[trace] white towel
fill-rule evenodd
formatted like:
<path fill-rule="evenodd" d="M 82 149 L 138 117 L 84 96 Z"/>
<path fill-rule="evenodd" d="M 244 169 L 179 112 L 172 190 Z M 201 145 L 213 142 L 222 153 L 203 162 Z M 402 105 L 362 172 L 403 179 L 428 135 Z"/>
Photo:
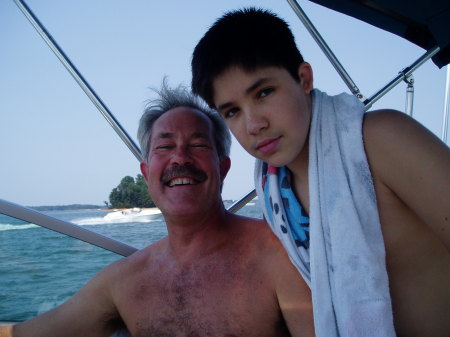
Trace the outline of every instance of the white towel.
<path fill-rule="evenodd" d="M 372 179 L 364 149 L 362 134 L 363 106 L 354 96 L 346 94 L 331 97 L 315 88 L 312 93 L 312 118 L 309 141 L 310 246 L 308 251 L 295 245 L 290 231 L 279 231 L 280 226 L 285 218 L 283 209 L 270 225 L 287 250 L 293 263 L 298 269 L 312 289 L 315 331 L 317 337 L 352 336 L 373 336 L 386 337 L 395 336 L 385 259 L 385 251 Z M 257 160 L 255 168 L 255 184 L 261 206 L 268 221 L 269 217 L 264 204 L 261 176 L 263 162 Z M 270 194 L 272 199 L 282 205 L 278 192 L 271 189 Z"/>

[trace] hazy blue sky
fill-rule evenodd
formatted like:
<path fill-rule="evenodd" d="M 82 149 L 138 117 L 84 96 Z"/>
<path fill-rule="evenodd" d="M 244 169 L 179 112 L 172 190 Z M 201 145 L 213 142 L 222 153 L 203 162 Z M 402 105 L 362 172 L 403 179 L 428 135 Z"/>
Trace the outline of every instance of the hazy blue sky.
<path fill-rule="evenodd" d="M 138 162 L 71 77 L 16 6 L 12 0 L 2 0 L 0 6 L 0 198 L 26 205 L 89 203 L 101 204 L 125 175 L 136 176 L 139 172 Z M 158 87 L 166 74 L 171 85 L 190 84 L 190 59 L 194 46 L 214 20 L 228 10 L 253 5 L 271 9 L 289 22 L 305 59 L 314 66 L 315 86 L 333 95 L 348 90 L 301 24 L 285 0 L 233 0 L 221 1 L 199 0 L 167 0 L 163 1 L 137 0 L 28 0 L 27 3 L 127 131 L 135 140 L 138 121 L 146 100 L 153 96 L 148 87 Z M 423 50 L 400 38 L 350 18 L 305 1 L 299 1 L 305 10 L 365 95 L 369 96 L 422 54 Z M 415 73 L 415 118 L 440 136 L 445 84 L 445 69 L 440 70 L 430 61 Z M 253 160 L 234 142 L 232 150 L 232 169 L 225 184 L 223 195 L 225 199 L 237 199 L 253 187 Z M 400 85 L 373 108 L 389 107 L 403 110 L 405 98 L 405 84 Z"/>

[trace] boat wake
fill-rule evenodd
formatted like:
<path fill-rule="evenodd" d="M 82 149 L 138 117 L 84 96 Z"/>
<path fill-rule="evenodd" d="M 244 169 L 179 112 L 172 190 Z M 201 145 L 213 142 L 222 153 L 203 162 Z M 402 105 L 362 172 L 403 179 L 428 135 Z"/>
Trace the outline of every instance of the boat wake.
<path fill-rule="evenodd" d="M 88 217 L 84 217 L 67 220 L 63 220 L 81 226 L 109 225 L 131 223 L 146 223 L 161 220 L 161 212 L 156 208 L 154 209 L 146 209 L 130 211 L 126 210 L 110 212 L 104 216 Z M 5 222 L 6 223 L 0 223 L 0 232 L 4 231 L 19 230 L 24 230 L 28 229 L 39 228 L 40 226 L 30 223 L 17 224 Z"/>
<path fill-rule="evenodd" d="M 0 224 L 0 231 L 19 230 L 27 229 L 31 228 L 35 228 L 39 227 L 39 226 L 32 224 L 15 225 L 9 224 Z"/>

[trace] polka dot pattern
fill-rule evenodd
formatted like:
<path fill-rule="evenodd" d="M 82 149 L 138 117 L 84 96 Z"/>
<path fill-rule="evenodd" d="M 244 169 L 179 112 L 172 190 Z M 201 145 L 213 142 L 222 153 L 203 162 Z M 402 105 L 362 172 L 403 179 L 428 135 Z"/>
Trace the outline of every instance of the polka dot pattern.
<path fill-rule="evenodd" d="M 275 167 L 265 164 L 263 166 L 263 187 L 267 208 L 270 219 L 268 221 L 278 225 L 278 227 L 281 231 L 280 235 L 289 235 L 297 247 L 309 248 L 309 217 L 297 199 L 292 189 L 292 175 L 287 167 Z"/>

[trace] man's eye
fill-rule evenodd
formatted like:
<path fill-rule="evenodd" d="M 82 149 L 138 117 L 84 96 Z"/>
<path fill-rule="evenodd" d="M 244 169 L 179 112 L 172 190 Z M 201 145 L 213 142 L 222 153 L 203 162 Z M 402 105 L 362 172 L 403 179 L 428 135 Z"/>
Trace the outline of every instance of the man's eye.
<path fill-rule="evenodd" d="M 262 98 L 266 97 L 271 94 L 274 90 L 274 88 L 270 87 L 269 88 L 265 88 L 259 91 L 258 96 L 258 97 Z"/>
<path fill-rule="evenodd" d="M 167 145 L 160 145 L 156 147 L 156 149 L 160 149 L 164 150 L 166 149 L 170 149 L 174 146 L 170 145 L 166 144 Z"/>
<path fill-rule="evenodd" d="M 206 144 L 198 143 L 190 145 L 195 148 L 208 148 L 210 147 Z"/>

